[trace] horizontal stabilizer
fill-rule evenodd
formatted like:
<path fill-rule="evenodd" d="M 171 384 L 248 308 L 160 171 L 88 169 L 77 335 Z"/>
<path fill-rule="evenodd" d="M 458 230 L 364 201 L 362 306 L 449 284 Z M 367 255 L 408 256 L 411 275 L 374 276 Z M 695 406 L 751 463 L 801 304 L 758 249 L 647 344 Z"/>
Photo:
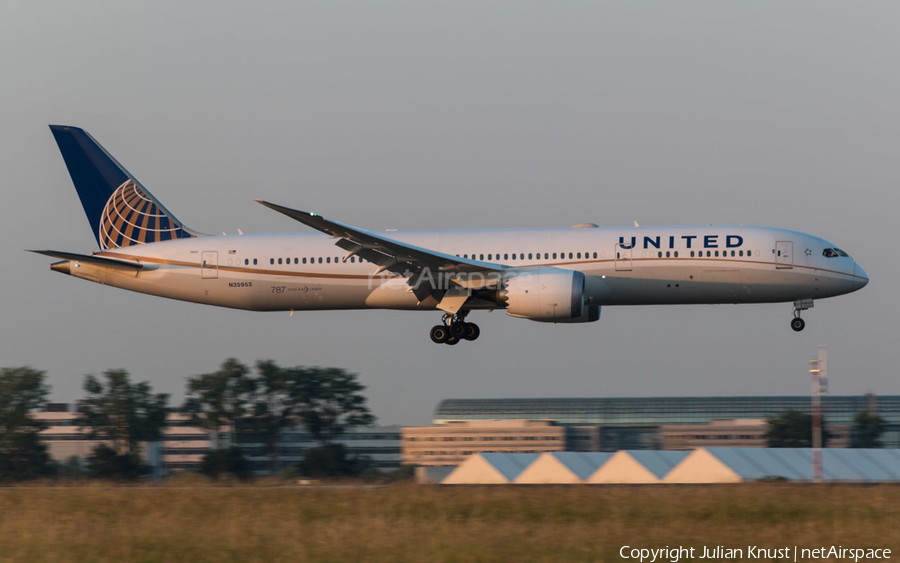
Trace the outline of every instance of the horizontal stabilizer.
<path fill-rule="evenodd" d="M 139 262 L 104 257 L 96 255 L 85 255 L 61 251 L 45 250 L 29 250 L 29 251 L 60 259 L 85 263 L 94 264 L 106 267 L 135 270 L 143 269 L 144 265 Z"/>

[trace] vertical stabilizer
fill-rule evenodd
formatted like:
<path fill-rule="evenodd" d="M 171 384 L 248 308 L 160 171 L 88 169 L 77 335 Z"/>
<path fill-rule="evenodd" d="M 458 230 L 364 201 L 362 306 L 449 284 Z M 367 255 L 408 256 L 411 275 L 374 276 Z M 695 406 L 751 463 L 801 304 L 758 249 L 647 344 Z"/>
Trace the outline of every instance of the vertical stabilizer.
<path fill-rule="evenodd" d="M 95 236 L 101 249 L 107 249 L 153 242 L 198 236 L 179 221 L 97 142 L 84 130 L 76 127 L 51 125 L 51 129 L 67 167 Z"/>

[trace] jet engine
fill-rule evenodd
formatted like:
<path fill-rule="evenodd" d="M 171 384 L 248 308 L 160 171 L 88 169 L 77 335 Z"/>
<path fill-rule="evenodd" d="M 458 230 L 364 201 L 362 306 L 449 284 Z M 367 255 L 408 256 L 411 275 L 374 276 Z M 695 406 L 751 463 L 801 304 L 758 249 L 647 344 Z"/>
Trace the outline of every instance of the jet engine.
<path fill-rule="evenodd" d="M 585 315 L 584 294 L 585 281 L 584 274 L 578 271 L 547 267 L 541 267 L 514 272 L 506 278 L 498 294 L 498 301 L 501 305 L 505 304 L 509 315 L 544 322 L 571 322 L 575 319 L 585 319 L 579 322 L 589 322 L 594 315 Z"/>

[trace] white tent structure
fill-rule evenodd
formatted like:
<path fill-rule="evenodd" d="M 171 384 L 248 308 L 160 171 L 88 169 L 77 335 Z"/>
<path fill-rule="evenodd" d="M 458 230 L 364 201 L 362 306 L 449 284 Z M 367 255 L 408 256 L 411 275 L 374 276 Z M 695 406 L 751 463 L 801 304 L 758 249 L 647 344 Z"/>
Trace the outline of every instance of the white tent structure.
<path fill-rule="evenodd" d="M 813 451 L 808 448 L 700 448 L 689 455 L 663 479 L 663 483 L 736 483 L 775 478 L 796 481 L 811 481 L 813 477 Z M 863 482 L 883 482 L 900 481 L 900 450 L 876 449 L 851 449 L 827 448 L 822 450 L 822 476 L 824 481 Z"/>
<path fill-rule="evenodd" d="M 515 478 L 514 483 L 519 484 L 570 484 L 583 482 L 614 455 L 613 453 L 599 452 L 548 452 L 541 455 L 535 460 Z"/>
<path fill-rule="evenodd" d="M 688 456 L 690 452 L 684 451 L 630 450 L 620 450 L 584 481 L 588 483 L 623 484 L 648 484 L 659 483 L 663 477 L 667 474 Z"/>
<path fill-rule="evenodd" d="M 538 458 L 538 454 L 532 453 L 523 454 L 501 453 L 479 453 L 471 455 L 445 478 L 441 484 L 509 484 L 530 464 Z"/>

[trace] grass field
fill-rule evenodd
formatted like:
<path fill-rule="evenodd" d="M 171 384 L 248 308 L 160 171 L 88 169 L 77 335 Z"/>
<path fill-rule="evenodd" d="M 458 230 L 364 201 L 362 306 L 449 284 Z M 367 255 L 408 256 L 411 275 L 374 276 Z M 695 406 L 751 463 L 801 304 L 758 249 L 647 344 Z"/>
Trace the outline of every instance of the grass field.
<path fill-rule="evenodd" d="M 0 561 L 22 563 L 77 561 L 104 562 L 392 562 L 415 561 L 454 562 L 550 562 L 621 561 L 619 547 L 712 546 L 818 547 L 831 545 L 900 548 L 900 486 L 828 485 L 761 483 L 748 485 L 615 487 L 609 486 L 550 486 L 445 487 L 405 484 L 374 488 L 276 488 L 272 487 L 168 486 L 138 488 L 101 486 L 16 488 L 0 490 Z"/>

